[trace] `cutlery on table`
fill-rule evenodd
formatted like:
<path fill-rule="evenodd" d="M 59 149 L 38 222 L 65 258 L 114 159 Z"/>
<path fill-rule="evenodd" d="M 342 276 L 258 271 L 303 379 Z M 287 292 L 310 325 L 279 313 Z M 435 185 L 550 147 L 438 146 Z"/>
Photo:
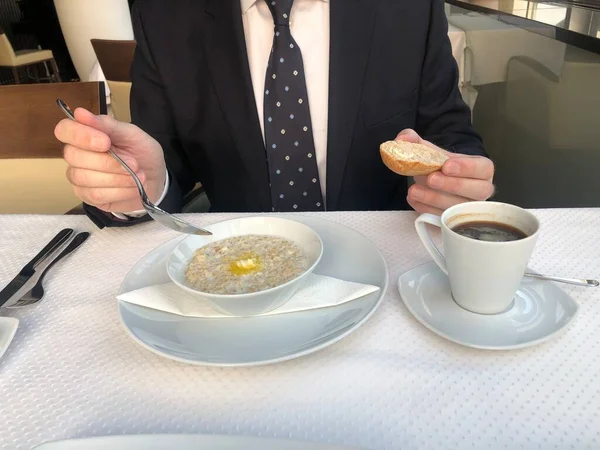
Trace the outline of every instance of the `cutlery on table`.
<path fill-rule="evenodd" d="M 599 281 L 591 279 L 579 279 L 558 277 L 542 275 L 541 274 L 525 273 L 526 277 L 534 278 L 542 280 L 552 281 L 556 282 L 588 287 L 597 287 L 600 285 Z"/>
<path fill-rule="evenodd" d="M 34 287 L 20 298 L 14 305 L 10 306 L 10 308 L 17 308 L 31 305 L 40 301 L 44 295 L 43 280 L 48 271 L 58 262 L 66 257 L 74 251 L 86 241 L 90 235 L 87 231 L 76 235 L 75 237 L 64 249 L 44 270 L 41 274 Z"/>
<path fill-rule="evenodd" d="M 19 273 L 0 293 L 0 308 L 15 296 L 18 292 L 31 278 L 36 272 L 36 268 L 52 254 L 74 234 L 74 229 L 64 229 L 57 234 L 28 264 L 23 267 Z"/>
<path fill-rule="evenodd" d="M 213 235 L 210 231 L 197 227 L 182 219 L 172 215 L 153 204 L 149 199 L 141 182 L 133 170 L 117 155 L 115 151 L 111 148 L 108 153 L 118 161 L 121 165 L 132 177 L 139 192 L 144 209 L 153 219 L 162 225 L 178 232 L 195 235 Z M 62 99 L 57 99 L 57 104 L 69 119 L 76 121 L 74 114 L 67 104 Z"/>

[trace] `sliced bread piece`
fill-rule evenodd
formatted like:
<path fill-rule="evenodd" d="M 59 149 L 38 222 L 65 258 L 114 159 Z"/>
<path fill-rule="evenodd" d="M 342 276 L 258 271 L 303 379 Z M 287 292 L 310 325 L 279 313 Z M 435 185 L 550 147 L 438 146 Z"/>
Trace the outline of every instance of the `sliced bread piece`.
<path fill-rule="evenodd" d="M 444 163 L 449 159 L 447 155 L 441 151 L 433 149 L 425 145 L 403 141 L 388 141 L 380 145 L 380 153 L 384 163 L 389 169 L 398 174 L 405 176 L 412 176 L 427 175 L 433 172 L 440 170 Z"/>

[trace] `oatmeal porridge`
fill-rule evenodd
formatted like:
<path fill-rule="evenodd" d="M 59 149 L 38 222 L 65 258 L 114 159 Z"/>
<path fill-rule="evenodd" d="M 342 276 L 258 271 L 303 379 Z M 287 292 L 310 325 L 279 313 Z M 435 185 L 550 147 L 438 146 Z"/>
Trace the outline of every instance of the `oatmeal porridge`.
<path fill-rule="evenodd" d="M 197 250 L 187 268 L 185 277 L 191 286 L 200 291 L 213 294 L 223 294 L 228 295 L 256 292 L 279 286 L 296 278 L 308 269 L 308 259 L 302 249 L 292 241 L 281 237 L 257 235 L 246 235 L 229 238 L 211 243 Z"/>

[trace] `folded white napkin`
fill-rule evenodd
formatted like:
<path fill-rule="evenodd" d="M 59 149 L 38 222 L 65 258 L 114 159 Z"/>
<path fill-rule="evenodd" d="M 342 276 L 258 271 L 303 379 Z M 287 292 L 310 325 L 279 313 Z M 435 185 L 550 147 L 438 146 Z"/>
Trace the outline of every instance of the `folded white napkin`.
<path fill-rule="evenodd" d="M 307 279 L 304 286 L 286 303 L 277 309 L 264 314 L 269 315 L 280 314 L 329 307 L 339 305 L 363 297 L 380 289 L 379 287 L 341 280 L 320 275 L 312 274 Z M 168 283 L 147 287 L 119 295 L 117 298 L 122 301 L 183 316 L 193 317 L 214 318 L 231 317 L 213 309 L 210 303 L 183 290 L 173 283 Z"/>

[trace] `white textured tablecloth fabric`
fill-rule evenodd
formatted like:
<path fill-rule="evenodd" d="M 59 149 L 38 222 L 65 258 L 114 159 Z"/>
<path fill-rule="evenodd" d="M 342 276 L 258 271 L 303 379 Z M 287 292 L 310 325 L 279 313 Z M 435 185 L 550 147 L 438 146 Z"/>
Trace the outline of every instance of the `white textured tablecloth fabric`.
<path fill-rule="evenodd" d="M 414 212 L 367 213 L 322 213 L 322 217 L 350 226 L 373 240 L 383 253 L 391 272 L 390 288 L 379 311 L 357 332 L 323 351 L 285 363 L 255 368 L 204 368 L 172 362 L 146 350 L 128 338 L 118 319 L 115 295 L 122 279 L 138 259 L 176 234 L 152 222 L 128 229 L 94 230 L 91 238 L 74 254 L 55 268 L 46 281 L 47 295 L 41 304 L 29 310 L 1 312 L 22 320 L 14 341 L 0 363 L 0 448 L 23 450 L 48 440 L 132 433 L 201 433 L 280 437 L 388 450 L 433 449 L 600 449 L 600 290 L 564 287 L 581 304 L 581 312 L 567 333 L 543 345 L 517 351 L 500 352 L 473 350 L 446 341 L 421 326 L 403 306 L 396 285 L 398 275 L 429 260 L 413 228 Z M 544 226 L 531 266 L 550 275 L 600 277 L 600 209 L 536 211 Z M 4 285 L 61 227 L 93 228 L 84 217 L 0 216 L 0 285 Z M 197 225 L 206 225 L 231 216 L 219 215 L 188 216 Z"/>

